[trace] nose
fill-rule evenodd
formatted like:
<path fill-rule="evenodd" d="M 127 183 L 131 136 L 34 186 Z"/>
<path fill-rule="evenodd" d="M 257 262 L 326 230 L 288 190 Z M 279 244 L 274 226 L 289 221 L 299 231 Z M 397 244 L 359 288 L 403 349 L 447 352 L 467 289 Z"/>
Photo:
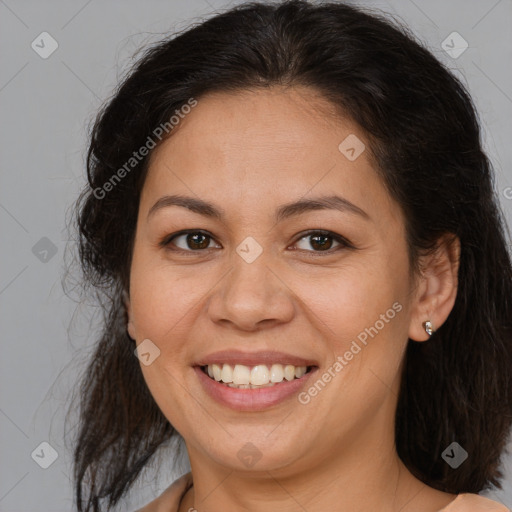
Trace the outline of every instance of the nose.
<path fill-rule="evenodd" d="M 213 322 L 224 324 L 243 331 L 256 331 L 262 328 L 289 322 L 293 317 L 295 310 L 293 295 L 289 284 L 284 281 L 270 262 L 262 255 L 250 264 L 237 256 L 234 259 L 233 266 L 214 288 L 208 304 L 208 314 Z"/>

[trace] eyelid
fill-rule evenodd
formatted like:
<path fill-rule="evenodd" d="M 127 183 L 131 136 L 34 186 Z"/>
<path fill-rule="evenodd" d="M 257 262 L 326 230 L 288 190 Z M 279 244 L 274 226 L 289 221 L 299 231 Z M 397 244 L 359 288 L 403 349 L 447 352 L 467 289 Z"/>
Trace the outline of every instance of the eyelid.
<path fill-rule="evenodd" d="M 190 234 L 201 234 L 206 236 L 214 240 L 216 239 L 213 236 L 213 235 L 206 231 L 199 229 L 190 229 L 186 230 L 182 230 L 171 234 L 164 237 L 158 244 L 160 247 L 167 248 L 171 241 L 178 237 Z M 170 249 L 175 252 L 180 252 L 197 253 L 206 251 L 205 249 L 193 251 L 194 250 L 186 250 L 179 248 L 175 249 Z"/>
<path fill-rule="evenodd" d="M 335 232 L 323 229 L 309 229 L 298 234 L 294 241 L 291 245 L 294 245 L 301 240 L 309 236 L 321 234 L 322 235 L 327 236 L 338 242 L 339 246 L 333 249 L 332 248 L 324 251 L 319 251 L 299 249 L 293 249 L 317 256 L 332 254 L 344 248 L 347 249 L 357 249 L 349 240 Z M 210 248 L 195 250 L 188 250 L 179 248 L 173 249 L 168 248 L 173 239 L 190 234 L 202 234 L 210 238 L 215 242 L 215 237 L 207 231 L 199 229 L 188 229 L 179 231 L 166 236 L 160 241 L 158 245 L 173 252 L 182 253 L 196 253 L 207 252 Z"/>
<path fill-rule="evenodd" d="M 317 234 L 327 236 L 333 239 L 339 243 L 341 247 L 350 248 L 355 249 L 355 247 L 349 240 L 335 232 L 323 229 L 309 229 L 299 234 L 293 244 L 295 244 L 299 241 L 310 236 Z M 316 254 L 331 254 L 337 250 L 336 248 L 323 251 L 307 251 L 305 252 Z"/>

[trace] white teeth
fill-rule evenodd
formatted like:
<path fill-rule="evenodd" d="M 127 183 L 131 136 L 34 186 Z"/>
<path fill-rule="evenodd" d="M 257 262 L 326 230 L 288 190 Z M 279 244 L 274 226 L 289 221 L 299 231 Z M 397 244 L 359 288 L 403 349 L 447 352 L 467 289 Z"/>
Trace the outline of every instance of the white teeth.
<path fill-rule="evenodd" d="M 270 382 L 270 383 L 262 385 L 260 385 L 250 384 L 250 387 L 253 388 L 267 387 L 271 387 L 275 385 L 275 383 Z"/>
<path fill-rule="evenodd" d="M 234 368 L 232 382 L 237 385 L 246 384 L 250 384 L 250 371 L 249 367 L 242 365 L 237 364 Z M 224 365 L 224 367 L 226 366 L 228 365 Z"/>
<path fill-rule="evenodd" d="M 270 369 L 267 365 L 258 365 L 251 367 L 239 364 L 233 366 L 228 364 L 213 364 L 207 366 L 207 372 L 209 376 L 217 381 L 225 383 L 230 387 L 234 387 L 244 389 L 272 386 L 285 380 L 289 381 L 300 378 L 307 372 L 307 366 L 300 366 L 273 364 Z"/>
<path fill-rule="evenodd" d="M 216 381 L 220 381 L 221 379 L 221 368 L 218 366 L 220 365 L 213 364 L 212 366 L 213 376 Z"/>
<path fill-rule="evenodd" d="M 284 373 L 283 366 L 280 364 L 273 364 L 271 368 L 271 374 L 270 379 L 272 383 L 280 382 L 282 381 L 284 377 Z"/>
<path fill-rule="evenodd" d="M 234 382 L 233 381 L 233 370 L 230 365 L 224 364 L 222 368 L 221 375 L 221 380 L 226 383 Z"/>
<path fill-rule="evenodd" d="M 252 368 L 250 375 L 250 383 L 253 384 L 258 385 L 269 384 L 269 370 L 267 366 L 263 365 L 259 365 Z"/>
<path fill-rule="evenodd" d="M 306 367 L 296 367 L 295 370 L 295 377 L 298 378 L 302 377 L 306 372 Z"/>
<path fill-rule="evenodd" d="M 293 380 L 295 377 L 295 367 L 291 365 L 286 365 L 284 368 L 284 378 L 289 381 Z"/>

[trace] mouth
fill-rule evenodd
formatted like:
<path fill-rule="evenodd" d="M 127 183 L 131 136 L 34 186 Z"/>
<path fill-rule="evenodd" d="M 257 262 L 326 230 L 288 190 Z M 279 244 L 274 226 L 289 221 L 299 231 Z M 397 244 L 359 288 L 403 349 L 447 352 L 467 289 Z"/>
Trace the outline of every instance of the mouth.
<path fill-rule="evenodd" d="M 277 364 L 248 366 L 236 364 L 222 364 L 213 363 L 206 365 L 197 365 L 193 367 L 202 388 L 206 395 L 220 405 L 239 412 L 256 412 L 261 411 L 284 404 L 293 404 L 292 398 L 300 393 L 319 370 L 319 366 L 298 366 Z"/>
<path fill-rule="evenodd" d="M 231 388 L 240 389 L 257 389 L 276 386 L 284 382 L 288 382 L 303 378 L 307 374 L 317 367 L 312 365 L 306 366 L 301 366 L 277 364 L 268 365 L 264 364 L 250 366 L 241 364 L 225 364 L 219 364 L 201 365 L 199 367 L 204 374 L 221 385 Z"/>

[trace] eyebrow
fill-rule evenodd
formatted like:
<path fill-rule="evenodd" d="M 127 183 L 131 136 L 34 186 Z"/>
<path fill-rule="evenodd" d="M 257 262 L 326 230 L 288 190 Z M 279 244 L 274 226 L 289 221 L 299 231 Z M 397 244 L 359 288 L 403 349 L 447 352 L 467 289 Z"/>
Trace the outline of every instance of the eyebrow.
<path fill-rule="evenodd" d="M 280 222 L 290 217 L 317 210 L 335 210 L 358 215 L 367 220 L 370 219 L 369 215 L 363 210 L 343 197 L 335 195 L 331 195 L 308 199 L 301 199 L 295 202 L 288 203 L 281 206 L 277 209 L 275 217 L 276 222 Z M 211 203 L 200 199 L 181 195 L 167 195 L 158 199 L 150 209 L 147 216 L 147 220 L 159 210 L 172 206 L 177 206 L 186 208 L 200 215 L 217 219 L 221 221 L 225 218 L 225 211 Z"/>

